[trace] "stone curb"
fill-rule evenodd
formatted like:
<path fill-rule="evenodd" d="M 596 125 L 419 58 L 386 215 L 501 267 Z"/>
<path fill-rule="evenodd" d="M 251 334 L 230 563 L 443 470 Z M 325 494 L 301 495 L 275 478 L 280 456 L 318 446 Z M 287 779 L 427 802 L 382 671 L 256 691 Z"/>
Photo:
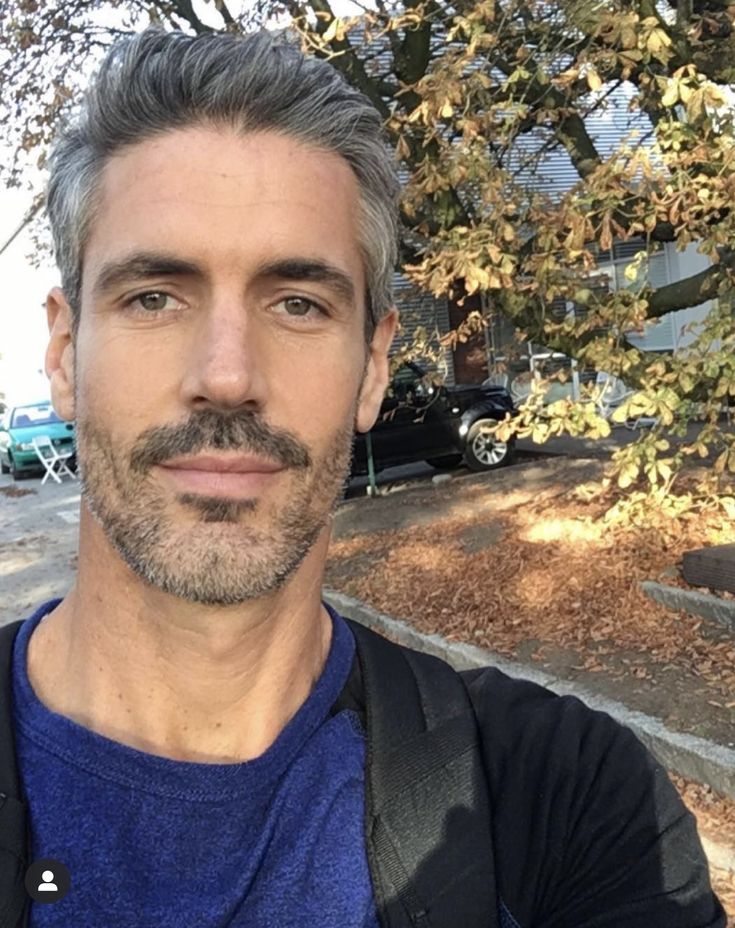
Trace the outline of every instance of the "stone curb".
<path fill-rule="evenodd" d="M 735 634 L 735 601 L 727 600 L 715 595 L 702 593 L 698 591 L 683 589 L 652 581 L 642 581 L 639 585 L 645 594 L 665 607 L 675 611 L 684 611 L 688 613 L 722 625 Z"/>
<path fill-rule="evenodd" d="M 406 623 L 380 613 L 354 598 L 333 590 L 324 590 L 325 598 L 340 612 L 408 647 L 440 657 L 459 670 L 492 666 L 509 675 L 531 681 L 562 695 L 574 695 L 593 709 L 605 712 L 632 730 L 666 768 L 686 777 L 707 785 L 731 799 L 735 799 L 735 750 L 698 737 L 669 730 L 657 719 L 627 707 L 621 703 L 599 696 L 576 683 L 564 680 L 529 666 L 502 658 L 476 646 L 450 641 L 440 636 L 421 633 Z"/>

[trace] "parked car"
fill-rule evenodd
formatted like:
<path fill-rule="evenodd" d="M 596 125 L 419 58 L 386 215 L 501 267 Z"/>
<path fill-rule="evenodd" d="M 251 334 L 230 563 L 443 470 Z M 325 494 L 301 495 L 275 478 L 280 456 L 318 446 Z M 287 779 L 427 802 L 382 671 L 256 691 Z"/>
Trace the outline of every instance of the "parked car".
<path fill-rule="evenodd" d="M 43 468 L 34 449 L 32 438 L 46 434 L 60 451 L 74 450 L 74 425 L 60 419 L 49 402 L 39 402 L 9 408 L 4 415 L 0 429 L 0 472 L 11 473 L 15 479 L 23 475 Z"/>
<path fill-rule="evenodd" d="M 378 420 L 370 433 L 375 470 L 417 461 L 425 461 L 439 469 L 457 467 L 463 460 L 471 470 L 482 471 L 498 468 L 508 463 L 513 453 L 513 441 L 502 442 L 486 430 L 515 411 L 510 394 L 504 387 L 491 385 L 444 385 L 436 383 L 418 363 L 407 362 L 397 372 L 383 402 Z M 368 474 L 367 435 L 357 433 L 352 470 L 352 476 Z"/>

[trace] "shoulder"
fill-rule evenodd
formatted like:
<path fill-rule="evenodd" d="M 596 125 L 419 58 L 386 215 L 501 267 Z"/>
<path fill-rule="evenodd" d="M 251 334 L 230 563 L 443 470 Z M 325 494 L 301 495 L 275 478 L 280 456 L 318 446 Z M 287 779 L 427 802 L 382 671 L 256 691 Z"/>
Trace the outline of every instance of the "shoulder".
<path fill-rule="evenodd" d="M 513 678 L 492 667 L 462 673 L 485 741 L 492 743 L 494 751 L 512 751 L 514 759 L 518 759 L 518 752 L 529 752 L 535 759 L 544 747 L 549 750 L 544 755 L 544 768 L 553 760 L 576 767 L 581 754 L 588 757 L 599 752 L 606 753 L 618 740 L 638 742 L 634 735 L 605 713 L 592 710 L 575 697 L 558 695 L 539 685 L 526 680 Z"/>
<path fill-rule="evenodd" d="M 667 774 L 633 733 L 605 713 L 592 710 L 575 697 L 559 695 L 537 684 L 510 677 L 493 668 L 463 674 L 478 723 L 490 789 L 499 825 L 521 819 L 528 821 L 530 833 L 535 837 L 543 833 L 547 839 L 546 850 L 557 840 L 564 841 L 570 822 L 588 821 L 595 803 L 603 799 L 600 811 L 627 814 L 626 807 L 634 808 L 640 796 L 670 786 Z"/>
<path fill-rule="evenodd" d="M 492 806 L 500 894 L 521 924 L 572 926 L 585 924 L 668 927 L 724 925 L 720 908 L 710 888 L 707 865 L 691 814 L 685 809 L 666 772 L 631 731 L 604 713 L 591 710 L 575 697 L 560 696 L 536 684 L 511 678 L 492 668 L 463 674 L 479 725 Z"/>
<path fill-rule="evenodd" d="M 478 722 L 491 792 L 500 823 L 520 817 L 528 821 L 534 835 L 544 832 L 549 840 L 562 839 L 570 821 L 578 821 L 583 810 L 589 810 L 593 797 L 603 795 L 620 811 L 628 803 L 634 803 L 633 793 L 655 788 L 656 781 L 663 778 L 668 782 L 665 772 L 631 731 L 604 713 L 592 710 L 575 697 L 560 696 L 537 684 L 510 677 L 493 668 L 463 674 Z"/>

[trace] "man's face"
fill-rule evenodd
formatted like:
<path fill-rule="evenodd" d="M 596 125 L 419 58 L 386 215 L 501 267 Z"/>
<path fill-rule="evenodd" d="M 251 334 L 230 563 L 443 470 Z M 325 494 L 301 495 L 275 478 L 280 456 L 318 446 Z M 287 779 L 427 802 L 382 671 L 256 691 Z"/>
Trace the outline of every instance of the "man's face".
<path fill-rule="evenodd" d="M 74 380 L 67 392 L 52 378 L 57 408 L 77 420 L 78 450 L 87 504 L 122 557 L 139 576 L 169 593 L 202 603 L 238 603 L 276 591 L 300 564 L 329 519 L 349 468 L 353 430 L 372 425 L 385 384 L 385 355 L 395 326 L 392 317 L 381 323 L 370 348 L 363 337 L 365 280 L 358 238 L 358 186 L 343 159 L 270 132 L 240 136 L 225 130 L 193 128 L 173 131 L 125 150 L 106 165 L 84 258 L 80 322 L 75 341 L 65 349 Z"/>

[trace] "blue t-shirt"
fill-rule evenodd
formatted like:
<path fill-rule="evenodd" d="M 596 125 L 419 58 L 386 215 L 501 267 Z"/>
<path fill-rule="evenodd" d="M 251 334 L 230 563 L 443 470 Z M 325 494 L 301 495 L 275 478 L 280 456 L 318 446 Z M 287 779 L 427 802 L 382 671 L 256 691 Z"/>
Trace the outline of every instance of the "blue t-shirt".
<path fill-rule="evenodd" d="M 364 837 L 364 738 L 357 715 L 348 711 L 328 716 L 349 675 L 355 644 L 347 624 L 331 610 L 333 638 L 325 669 L 305 702 L 264 755 L 244 763 L 208 764 L 175 761 L 136 750 L 101 736 L 46 708 L 33 692 L 27 674 L 27 644 L 34 627 L 56 604 L 48 603 L 22 626 L 15 644 L 13 674 L 17 746 L 22 782 L 30 810 L 33 859 L 56 858 L 71 872 L 71 890 L 62 901 L 31 905 L 31 928 L 242 928 L 378 928 Z"/>

